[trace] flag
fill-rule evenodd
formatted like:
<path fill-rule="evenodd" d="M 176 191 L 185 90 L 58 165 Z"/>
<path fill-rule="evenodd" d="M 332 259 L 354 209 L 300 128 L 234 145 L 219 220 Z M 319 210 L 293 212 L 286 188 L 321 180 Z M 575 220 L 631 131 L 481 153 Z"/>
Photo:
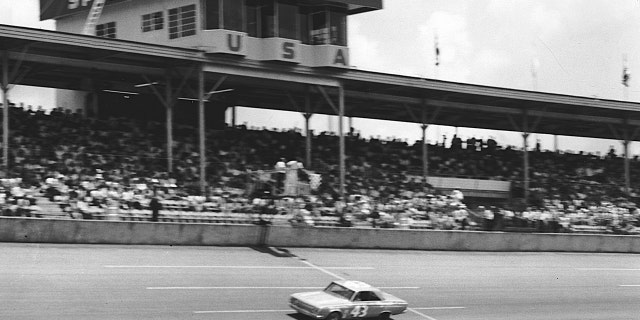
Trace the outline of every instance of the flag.
<path fill-rule="evenodd" d="M 440 51 L 438 43 L 438 38 L 436 34 L 434 42 L 435 48 L 435 65 L 438 66 L 439 66 L 440 62 L 439 58 L 440 54 Z"/>
<path fill-rule="evenodd" d="M 630 72 L 627 67 L 624 67 L 623 70 L 622 80 L 622 84 L 626 87 L 630 86 L 629 85 L 630 78 L 631 76 Z"/>

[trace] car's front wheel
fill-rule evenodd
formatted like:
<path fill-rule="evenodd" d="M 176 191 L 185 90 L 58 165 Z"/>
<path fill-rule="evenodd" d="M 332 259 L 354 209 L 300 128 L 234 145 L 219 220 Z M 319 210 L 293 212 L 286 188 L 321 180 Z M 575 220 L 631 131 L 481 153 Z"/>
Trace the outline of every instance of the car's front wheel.
<path fill-rule="evenodd" d="M 383 312 L 385 313 L 381 313 L 378 318 L 380 320 L 387 320 L 391 319 L 391 314 L 388 312 Z"/>
<path fill-rule="evenodd" d="M 340 320 L 342 317 L 340 313 L 338 312 L 332 312 L 324 319 L 327 320 Z"/>

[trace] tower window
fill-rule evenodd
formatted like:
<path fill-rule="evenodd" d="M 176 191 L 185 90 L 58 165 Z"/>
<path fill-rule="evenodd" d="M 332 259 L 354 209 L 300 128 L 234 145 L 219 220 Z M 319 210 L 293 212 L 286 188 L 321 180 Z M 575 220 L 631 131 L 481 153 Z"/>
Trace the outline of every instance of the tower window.
<path fill-rule="evenodd" d="M 315 12 L 310 15 L 311 23 L 311 28 L 310 32 L 311 44 L 316 45 L 328 44 L 329 40 L 329 32 L 327 18 L 327 13 L 325 10 L 321 10 Z"/>
<path fill-rule="evenodd" d="M 205 30 L 220 29 L 239 31 L 244 31 L 245 26 L 244 11 L 244 0 L 208 0 L 204 2 L 205 7 L 204 11 L 206 20 L 205 25 Z"/>
<path fill-rule="evenodd" d="M 247 34 L 251 37 L 258 37 L 260 24 L 260 12 L 257 0 L 246 0 L 246 30 Z"/>
<path fill-rule="evenodd" d="M 163 12 L 159 11 L 161 12 L 155 12 L 150 14 L 146 14 L 142 16 L 142 32 L 148 32 L 156 30 L 160 30 L 164 28 L 164 19 Z"/>
<path fill-rule="evenodd" d="M 278 29 L 278 37 L 282 38 L 293 39 L 299 39 L 298 32 L 298 8 L 294 2 L 286 2 L 282 1 L 277 3 Z"/>
<path fill-rule="evenodd" d="M 220 5 L 218 0 L 206 0 L 205 3 L 205 20 L 206 18 L 205 28 L 206 30 L 219 29 L 220 27 Z"/>
<path fill-rule="evenodd" d="M 223 29 L 228 30 L 240 31 L 244 31 L 244 19 L 243 14 L 244 10 L 244 4 L 242 0 L 222 0 L 223 22 Z"/>
<path fill-rule="evenodd" d="M 264 38 L 276 37 L 275 10 L 273 1 L 267 1 L 259 8 L 260 12 L 260 30 L 259 37 Z"/>
<path fill-rule="evenodd" d="M 116 38 L 116 23 L 114 22 L 110 22 L 108 23 L 100 24 L 96 25 L 96 36 L 100 37 L 109 38 Z"/>
<path fill-rule="evenodd" d="M 174 39 L 182 37 L 191 36 L 196 34 L 196 6 L 194 5 L 185 6 L 172 9 L 170 9 L 168 17 L 169 23 L 169 38 Z"/>
<path fill-rule="evenodd" d="M 347 46 L 347 41 L 346 12 L 338 10 L 332 8 L 329 12 L 330 22 L 330 43 L 334 45 Z"/>

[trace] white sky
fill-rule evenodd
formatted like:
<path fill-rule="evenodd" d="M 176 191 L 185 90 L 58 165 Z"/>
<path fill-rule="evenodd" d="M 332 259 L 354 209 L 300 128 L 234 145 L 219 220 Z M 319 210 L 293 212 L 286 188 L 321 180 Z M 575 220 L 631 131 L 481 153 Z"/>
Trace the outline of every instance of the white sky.
<path fill-rule="evenodd" d="M 349 44 L 351 55 L 351 64 L 359 69 L 508 88 L 522 89 L 618 100 L 625 100 L 622 79 L 623 56 L 627 55 L 627 64 L 632 74 L 627 100 L 640 102 L 640 1 L 633 0 L 384 0 L 384 10 L 352 16 L 349 21 Z M 38 22 L 38 0 L 0 0 L 0 23 L 50 29 L 54 27 L 52 21 Z M 238 122 L 258 126 L 303 128 L 304 120 L 301 115 L 242 108 L 238 111 Z M 419 138 L 421 133 L 418 125 L 355 119 L 352 124 L 365 136 L 378 135 L 382 137 Z M 620 151 L 620 143 L 615 141 L 562 137 L 558 140 L 560 149 L 604 151 L 613 145 Z M 35 93 L 28 88 L 18 87 L 11 92 L 11 101 L 50 107 L 54 102 L 50 91 Z M 457 133 L 464 138 L 472 136 L 479 138 L 495 137 L 502 144 L 521 145 L 519 134 L 460 128 Z M 448 127 L 430 126 L 428 138 L 433 141 L 446 133 L 449 141 L 456 129 Z M 317 116 L 312 118 L 312 127 L 319 131 L 338 128 L 325 117 Z M 534 135 L 529 144 L 534 145 L 537 138 L 541 138 L 543 148 L 553 149 L 553 138 L 545 135 Z M 441 63 L 437 70 L 434 64 L 435 58 L 434 39 L 437 32 Z M 635 142 L 632 153 L 640 153 L 640 146 Z M 536 66 L 537 82 L 532 75 L 534 64 Z"/>

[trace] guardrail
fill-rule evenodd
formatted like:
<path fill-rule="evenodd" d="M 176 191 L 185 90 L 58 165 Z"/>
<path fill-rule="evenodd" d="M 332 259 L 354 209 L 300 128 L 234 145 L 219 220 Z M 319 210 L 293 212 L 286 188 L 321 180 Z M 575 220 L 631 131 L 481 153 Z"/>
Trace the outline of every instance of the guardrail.
<path fill-rule="evenodd" d="M 364 221 L 352 221 L 346 224 L 335 216 L 311 216 L 302 221 L 295 221 L 294 216 L 290 214 L 282 215 L 264 215 L 252 213 L 214 212 L 204 212 L 169 210 L 161 210 L 157 221 L 162 222 L 189 223 L 232 224 L 260 224 L 283 225 L 328 227 L 380 228 L 391 228 L 425 230 L 441 230 L 428 220 L 396 221 L 387 222 L 378 221 L 374 223 L 370 218 Z M 574 224 L 570 224 L 555 231 L 550 228 L 542 228 L 534 226 L 522 226 L 506 225 L 498 231 L 521 233 L 570 233 L 593 234 L 615 234 L 636 235 L 640 234 L 640 228 L 637 227 L 631 230 L 621 230 L 617 232 L 606 226 L 598 226 Z M 119 210 L 117 214 L 110 214 L 106 211 L 96 212 L 88 216 L 82 220 L 104 220 L 115 221 L 148 222 L 152 221 L 152 215 L 150 210 L 132 210 Z M 56 214 L 41 212 L 26 217 L 66 219 L 72 219 L 69 215 L 61 212 Z M 475 225 L 469 226 L 465 230 L 482 231 L 482 225 L 477 223 Z M 472 216 L 472 220 L 478 217 Z"/>

